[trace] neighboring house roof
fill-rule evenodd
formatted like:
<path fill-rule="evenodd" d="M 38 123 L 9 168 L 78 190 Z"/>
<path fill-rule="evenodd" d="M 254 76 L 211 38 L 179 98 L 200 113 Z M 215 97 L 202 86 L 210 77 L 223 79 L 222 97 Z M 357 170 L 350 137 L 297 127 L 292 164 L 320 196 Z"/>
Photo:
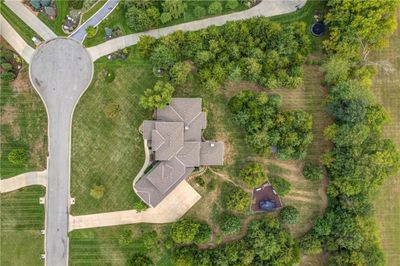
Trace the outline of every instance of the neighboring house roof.
<path fill-rule="evenodd" d="M 173 98 L 168 106 L 162 109 L 156 110 L 156 121 L 144 121 L 141 127 L 144 139 L 147 140 L 150 150 L 154 155 L 156 163 L 153 168 L 134 185 L 135 190 L 145 203 L 154 208 L 166 196 L 197 167 L 204 165 L 222 165 L 224 158 L 224 146 L 223 142 L 201 142 L 202 131 L 206 126 L 206 113 L 202 111 L 201 98 Z"/>

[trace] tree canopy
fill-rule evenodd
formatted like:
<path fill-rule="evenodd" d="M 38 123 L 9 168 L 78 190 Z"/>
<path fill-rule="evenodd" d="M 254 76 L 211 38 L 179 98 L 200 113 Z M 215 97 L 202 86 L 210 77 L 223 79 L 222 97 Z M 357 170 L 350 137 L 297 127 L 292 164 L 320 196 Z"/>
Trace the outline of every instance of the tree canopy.
<path fill-rule="evenodd" d="M 174 91 L 174 87 L 170 84 L 162 81 L 158 81 L 153 88 L 148 89 L 144 91 L 144 95 L 140 97 L 140 104 L 143 108 L 152 110 L 155 109 L 159 109 L 163 108 L 171 101 L 172 95 Z"/>

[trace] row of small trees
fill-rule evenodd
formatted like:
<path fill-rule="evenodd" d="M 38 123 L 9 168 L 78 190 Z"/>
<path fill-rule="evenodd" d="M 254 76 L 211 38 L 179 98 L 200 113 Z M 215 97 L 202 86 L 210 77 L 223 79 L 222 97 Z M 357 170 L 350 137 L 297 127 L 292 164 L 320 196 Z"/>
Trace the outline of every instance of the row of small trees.
<path fill-rule="evenodd" d="M 328 0 L 329 11 L 325 19 L 331 32 L 324 44 L 331 57 L 325 65 L 326 72 L 325 81 L 331 86 L 327 102 L 326 109 L 335 122 L 325 130 L 325 134 L 334 144 L 333 150 L 325 155 L 323 161 L 328 171 L 330 182 L 328 188 L 329 206 L 324 217 L 317 219 L 312 230 L 301 239 L 300 246 L 305 252 L 318 253 L 323 249 L 330 252 L 329 265 L 384 265 L 384 257 L 379 245 L 379 240 L 376 227 L 372 217 L 374 196 L 384 179 L 398 172 L 400 165 L 400 154 L 391 141 L 382 137 L 382 127 L 388 120 L 388 116 L 383 107 L 375 102 L 370 87 L 372 83 L 371 78 L 374 71 L 368 64 L 368 53 L 373 49 L 381 48 L 389 34 L 393 31 L 395 23 L 395 11 L 400 1 L 394 0 L 371 1 L 353 0 Z"/>

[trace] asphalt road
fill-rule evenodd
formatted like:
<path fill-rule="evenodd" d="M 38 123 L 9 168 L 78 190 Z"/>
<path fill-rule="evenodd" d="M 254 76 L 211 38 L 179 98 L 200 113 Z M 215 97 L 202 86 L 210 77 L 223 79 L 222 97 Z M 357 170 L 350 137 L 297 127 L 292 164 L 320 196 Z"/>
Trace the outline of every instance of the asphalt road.
<path fill-rule="evenodd" d="M 46 198 L 46 234 L 45 238 L 46 252 L 46 265 L 53 266 L 63 266 L 68 264 L 68 239 L 69 201 L 70 155 L 71 124 L 73 111 L 80 97 L 91 82 L 93 71 L 93 65 L 92 60 L 86 49 L 78 42 L 72 39 L 58 38 L 49 41 L 39 47 L 33 55 L 30 66 L 30 77 L 33 85 L 44 101 L 48 115 L 49 152 L 48 165 L 48 178 Z"/>
<path fill-rule="evenodd" d="M 70 35 L 70 38 L 72 38 L 82 43 L 86 36 L 86 29 L 90 26 L 97 26 L 102 20 L 108 16 L 117 5 L 118 4 L 120 0 L 108 0 L 95 14 L 94 16 L 93 16 L 83 24 L 75 31 Z"/>

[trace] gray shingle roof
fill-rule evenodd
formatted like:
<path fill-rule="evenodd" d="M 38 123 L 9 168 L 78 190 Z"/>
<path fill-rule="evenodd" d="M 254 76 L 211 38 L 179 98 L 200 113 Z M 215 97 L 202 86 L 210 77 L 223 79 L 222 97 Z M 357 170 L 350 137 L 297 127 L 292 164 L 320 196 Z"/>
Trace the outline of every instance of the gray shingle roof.
<path fill-rule="evenodd" d="M 201 98 L 173 98 L 170 104 L 164 108 L 156 111 L 156 121 L 144 121 L 142 125 L 143 136 L 149 143 L 150 151 L 154 153 L 156 161 L 160 161 L 153 168 L 134 185 L 135 190 L 142 200 L 152 207 L 155 207 L 167 195 L 183 180 L 192 172 L 194 168 L 203 165 L 222 165 L 224 156 L 224 146 L 223 142 L 202 142 L 201 138 L 202 134 L 202 130 L 206 128 L 207 123 L 206 118 L 206 113 L 202 111 L 201 102 Z"/>

